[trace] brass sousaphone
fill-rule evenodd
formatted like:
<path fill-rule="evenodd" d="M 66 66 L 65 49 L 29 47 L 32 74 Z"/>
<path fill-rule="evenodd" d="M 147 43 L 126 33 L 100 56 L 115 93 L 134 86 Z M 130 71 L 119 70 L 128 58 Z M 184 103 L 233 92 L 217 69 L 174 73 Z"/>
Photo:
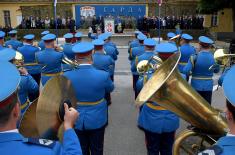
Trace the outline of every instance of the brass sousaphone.
<path fill-rule="evenodd" d="M 136 105 L 141 105 L 147 101 L 152 101 L 156 102 L 163 107 L 175 113 L 198 129 L 199 130 L 187 130 L 178 136 L 174 144 L 173 153 L 175 155 L 179 155 L 182 148 L 187 154 L 194 154 L 205 148 L 201 145 L 197 145 L 198 150 L 193 150 L 190 145 L 190 148 L 185 148 L 182 144 L 185 140 L 191 136 L 195 136 L 195 135 L 200 137 L 211 145 L 215 142 L 211 135 L 218 137 L 222 136 L 226 133 L 228 128 L 225 119 L 221 116 L 219 112 L 212 107 L 182 78 L 177 68 L 178 63 L 180 58 L 180 53 L 178 52 L 165 61 L 158 69 L 144 86 L 136 100 Z"/>

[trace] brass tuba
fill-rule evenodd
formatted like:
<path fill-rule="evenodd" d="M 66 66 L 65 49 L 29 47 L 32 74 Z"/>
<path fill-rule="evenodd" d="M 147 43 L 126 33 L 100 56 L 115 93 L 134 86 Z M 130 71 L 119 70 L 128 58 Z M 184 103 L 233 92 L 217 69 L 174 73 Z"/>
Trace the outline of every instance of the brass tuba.
<path fill-rule="evenodd" d="M 179 150 L 180 152 L 182 142 L 189 136 L 201 133 L 203 139 L 208 140 L 208 144 L 209 143 L 210 135 L 215 135 L 219 137 L 223 136 L 227 131 L 228 127 L 225 118 L 222 117 L 219 112 L 209 105 L 206 100 L 199 95 L 181 76 L 177 68 L 177 65 L 180 59 L 180 53 L 178 52 L 165 61 L 159 68 L 159 69 L 155 71 L 153 75 L 145 85 L 138 96 L 136 100 L 136 105 L 141 105 L 147 101 L 152 101 L 156 102 L 163 107 L 175 113 L 198 129 L 190 133 L 186 132 L 186 133 L 179 136 L 176 140 L 173 151 L 174 155 L 180 155 Z M 196 152 L 200 151 L 204 148 L 199 145 Z M 192 151 L 190 147 L 188 152 Z"/>

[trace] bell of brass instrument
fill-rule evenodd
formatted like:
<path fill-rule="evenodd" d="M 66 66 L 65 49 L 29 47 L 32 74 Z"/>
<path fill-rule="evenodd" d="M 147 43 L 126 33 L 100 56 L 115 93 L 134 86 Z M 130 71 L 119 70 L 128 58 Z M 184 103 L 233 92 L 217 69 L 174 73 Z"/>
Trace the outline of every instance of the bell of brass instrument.
<path fill-rule="evenodd" d="M 145 74 L 146 73 L 151 70 L 155 70 L 162 64 L 162 60 L 157 56 L 155 55 L 149 60 L 144 60 L 140 61 L 137 65 L 137 72 L 141 75 Z"/>
<path fill-rule="evenodd" d="M 228 53 L 225 49 L 219 49 L 217 50 L 216 50 L 214 54 L 214 58 L 217 62 L 218 63 L 223 66 L 228 66 L 229 62 L 230 62 L 230 58 L 235 57 L 235 54 L 225 54 Z"/>
<path fill-rule="evenodd" d="M 31 66 L 35 66 L 39 64 L 37 63 L 32 63 L 24 64 L 24 57 L 20 52 L 16 51 L 16 55 L 14 59 L 13 58 L 13 62 L 16 66 L 16 67 L 20 68 L 19 67 Z"/>
<path fill-rule="evenodd" d="M 16 51 L 16 55 L 14 59 L 13 58 L 13 63 L 18 67 L 22 67 L 24 63 L 24 58 L 22 54 L 20 52 Z"/>
<path fill-rule="evenodd" d="M 206 140 L 209 136 L 206 135 L 217 135 L 218 137 L 223 136 L 227 132 L 228 128 L 226 121 L 226 119 L 222 117 L 220 113 L 208 104 L 206 100 L 199 95 L 181 76 L 177 68 L 177 65 L 180 59 L 180 53 L 178 52 L 169 58 L 156 70 L 151 78 L 147 82 L 139 94 L 136 100 L 136 104 L 140 106 L 147 101 L 151 101 L 156 102 L 163 107 L 175 113 L 181 117 L 181 118 L 190 123 L 195 127 L 199 129 L 203 134 Z M 186 137 L 184 134 L 177 138 L 182 138 L 179 143 L 175 143 L 173 153 L 174 151 L 174 155 L 179 155 L 180 145 L 182 141 Z"/>

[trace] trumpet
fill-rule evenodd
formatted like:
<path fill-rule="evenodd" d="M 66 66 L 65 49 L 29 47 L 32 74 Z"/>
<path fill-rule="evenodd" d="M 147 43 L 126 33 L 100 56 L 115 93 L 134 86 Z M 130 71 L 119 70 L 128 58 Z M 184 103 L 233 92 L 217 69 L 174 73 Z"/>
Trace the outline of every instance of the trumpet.
<path fill-rule="evenodd" d="M 181 37 L 180 33 L 179 35 L 176 35 L 176 36 L 169 39 L 171 41 L 175 39 L 177 39 Z"/>
<path fill-rule="evenodd" d="M 160 67 L 160 65 L 164 62 L 156 55 L 152 56 L 149 60 L 144 60 L 140 61 L 137 65 L 137 72 L 141 75 L 143 75 L 151 71 L 155 71 L 156 69 Z"/>
<path fill-rule="evenodd" d="M 70 65 L 74 68 L 78 66 L 80 65 L 75 61 L 77 60 L 74 61 L 66 57 L 65 56 L 62 60 L 63 63 Z"/>

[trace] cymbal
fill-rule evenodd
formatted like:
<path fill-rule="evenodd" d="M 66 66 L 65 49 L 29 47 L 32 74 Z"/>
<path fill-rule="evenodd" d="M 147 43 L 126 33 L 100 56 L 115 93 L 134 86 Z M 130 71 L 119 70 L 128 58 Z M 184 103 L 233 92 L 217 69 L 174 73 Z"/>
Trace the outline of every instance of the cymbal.
<path fill-rule="evenodd" d="M 60 127 L 63 122 L 63 115 L 61 119 L 59 112 L 60 112 L 60 106 L 62 110 L 63 108 L 63 104 L 65 100 L 69 100 L 71 103 L 72 107 L 76 108 L 77 101 L 73 87 L 71 81 L 66 78 L 67 77 L 61 76 L 55 76 L 48 81 L 44 87 L 38 99 L 38 103 L 36 111 L 36 120 L 39 133 L 40 137 L 44 138 L 51 139 L 51 140 L 61 138 L 60 135 L 57 134 Z"/>
<path fill-rule="evenodd" d="M 36 111 L 38 100 L 39 99 L 37 99 L 33 101 L 24 113 L 20 121 L 19 131 L 23 136 L 33 138 L 38 138 L 39 136 L 38 129 L 37 131 L 36 118 Z"/>

